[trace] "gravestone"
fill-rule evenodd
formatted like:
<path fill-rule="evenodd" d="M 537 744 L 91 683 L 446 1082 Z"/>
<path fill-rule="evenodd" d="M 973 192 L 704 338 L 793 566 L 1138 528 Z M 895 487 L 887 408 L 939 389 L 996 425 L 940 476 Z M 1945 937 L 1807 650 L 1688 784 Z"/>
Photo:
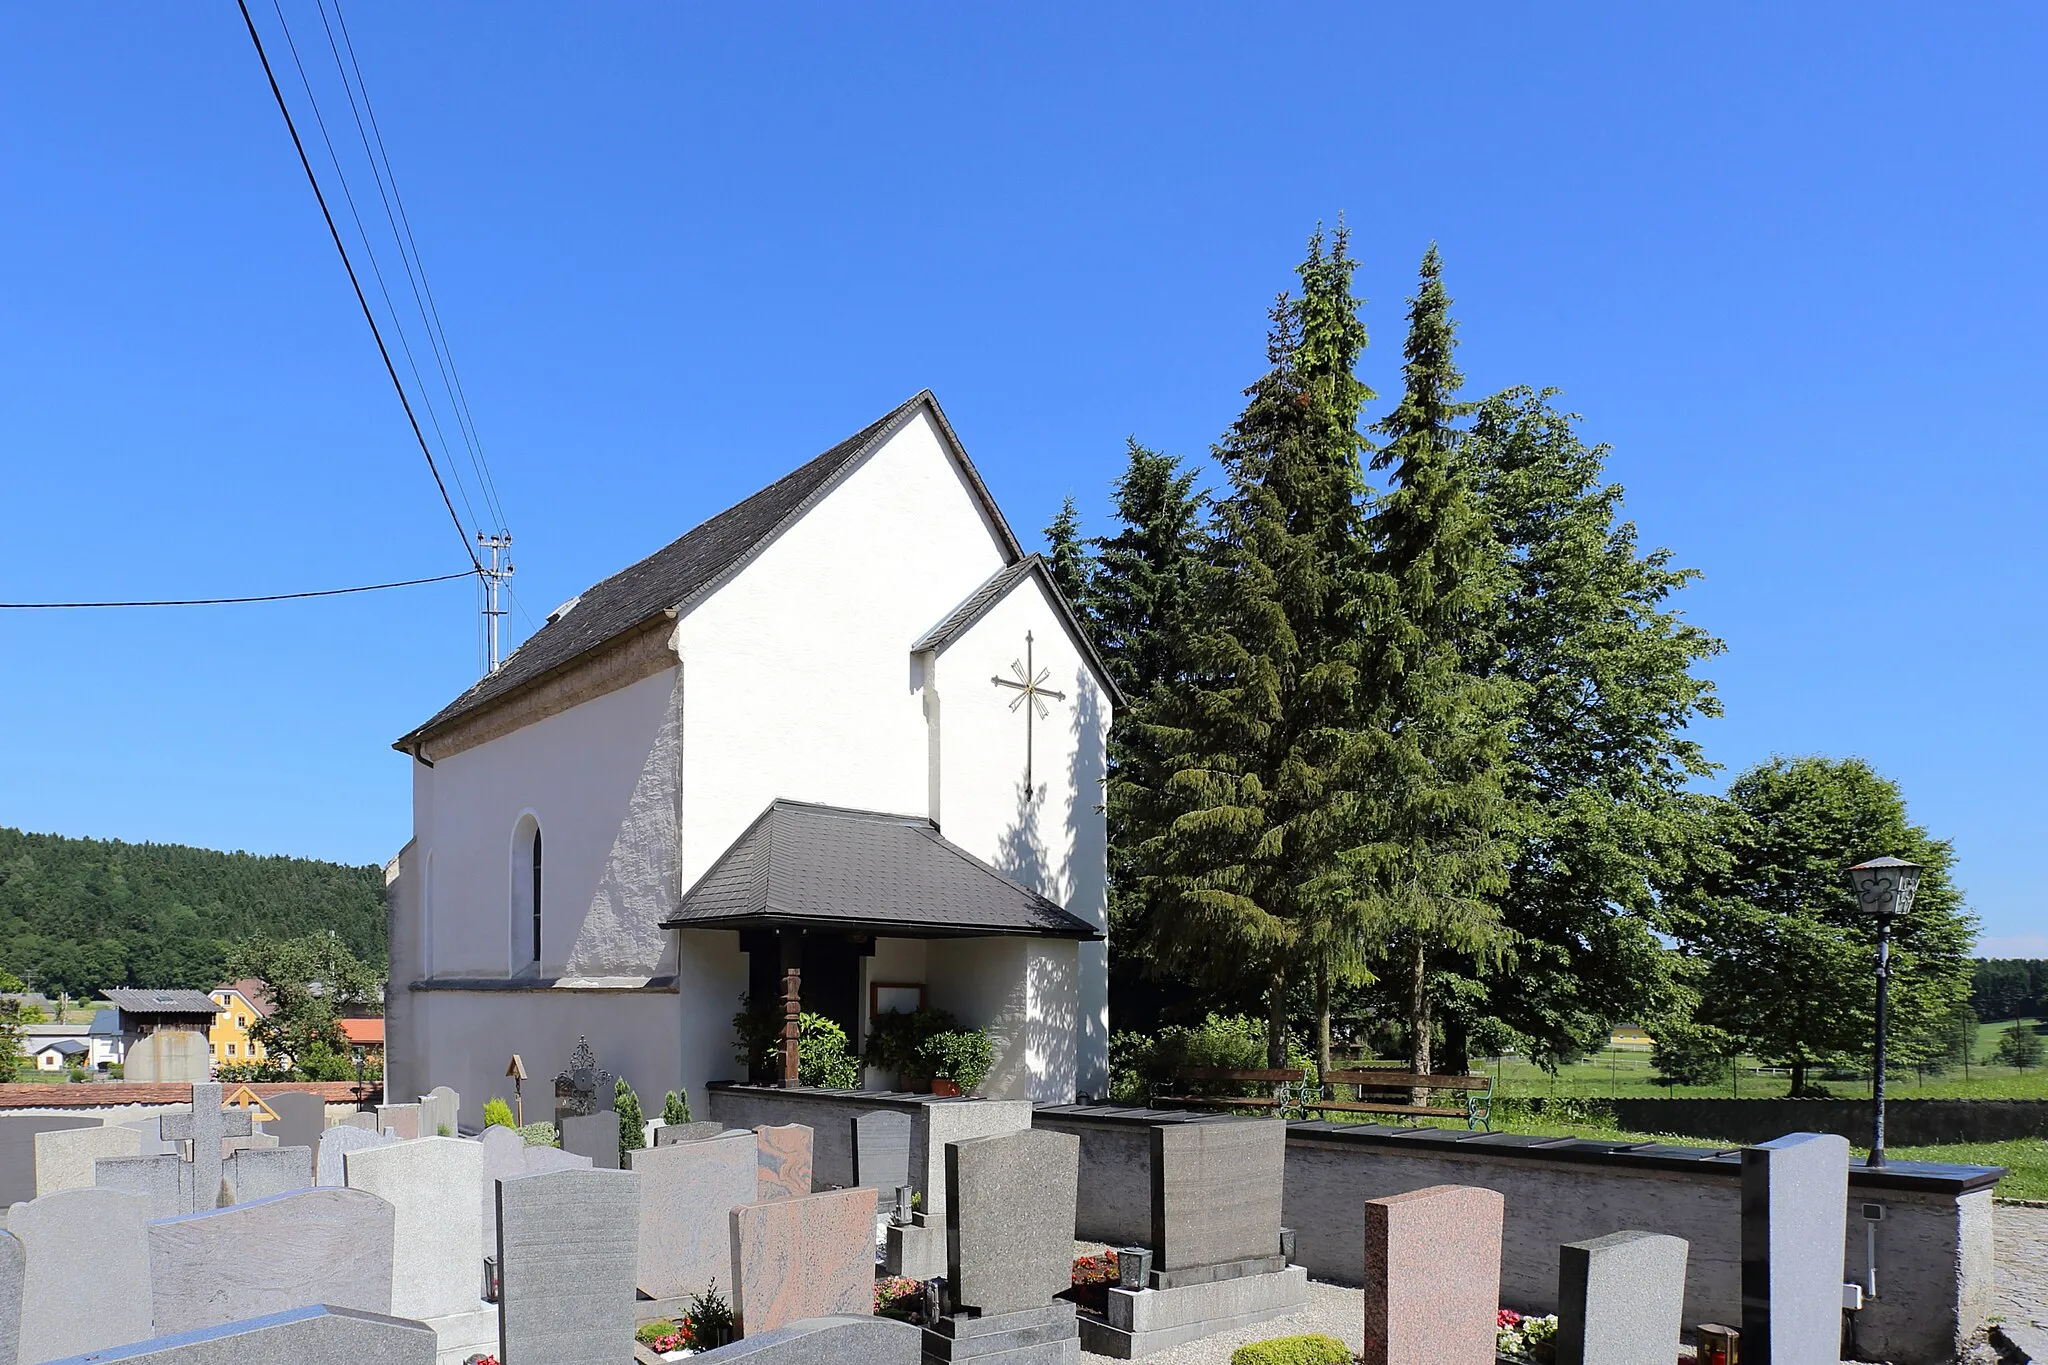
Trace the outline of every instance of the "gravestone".
<path fill-rule="evenodd" d="M 920 1104 L 912 1131 L 910 1158 L 912 1183 L 921 1200 L 923 1214 L 934 1226 L 943 1227 L 945 1192 L 945 1147 L 949 1143 L 1031 1128 L 1032 1104 L 1027 1100 L 941 1100 Z"/>
<path fill-rule="evenodd" d="M 149 1275 L 159 1335 L 207 1328 L 313 1303 L 388 1315 L 391 1303 L 395 1213 L 387 1202 L 357 1189 L 317 1188 L 155 1222 L 148 1226 Z"/>
<path fill-rule="evenodd" d="M 315 1149 L 326 1128 L 326 1104 L 320 1095 L 305 1091 L 284 1091 L 268 1097 L 266 1102 L 278 1118 L 265 1124 L 265 1131 L 275 1136 L 282 1147 L 296 1146 Z"/>
<path fill-rule="evenodd" d="M 94 1162 L 100 1158 L 133 1157 L 141 1154 L 141 1134 L 122 1126 L 49 1130 L 34 1135 L 37 1197 L 67 1189 L 91 1188 L 94 1184 Z"/>
<path fill-rule="evenodd" d="M 189 1201 L 182 1182 L 186 1164 L 175 1154 L 97 1159 L 94 1168 L 94 1187 L 118 1190 L 142 1196 L 146 1202 L 148 1219 L 176 1216 L 187 1211 Z M 7 1357 L 0 1353 L 0 1362 Z"/>
<path fill-rule="evenodd" d="M 1441 1185 L 1365 1202 L 1364 1365 L 1494 1365 L 1504 1204 L 1499 1192 L 1473 1187 Z"/>
<path fill-rule="evenodd" d="M 803 1320 L 747 1337 L 695 1358 L 705 1365 L 923 1365 L 922 1333 L 908 1322 L 872 1316 L 840 1315 Z"/>
<path fill-rule="evenodd" d="M 144 1119 L 129 1121 L 120 1125 L 138 1133 L 141 1139 L 139 1155 L 148 1156 L 178 1153 L 177 1145 L 164 1140 L 161 1134 L 160 1117 L 154 1116 Z"/>
<path fill-rule="evenodd" d="M 732 1303 L 741 1336 L 761 1332 L 807 1318 L 839 1314 L 871 1314 L 873 1310 L 876 1192 L 870 1188 L 853 1188 L 744 1205 L 730 1211 Z"/>
<path fill-rule="evenodd" d="M 629 1153 L 631 1170 L 641 1178 L 637 1229 L 637 1288 L 651 1298 L 667 1298 L 703 1292 L 714 1280 L 731 1284 L 730 1210 L 755 1201 L 758 1181 L 755 1134 L 737 1131 L 727 1135 Z"/>
<path fill-rule="evenodd" d="M 389 1145 L 401 1140 L 382 1133 L 346 1124 L 339 1124 L 323 1132 L 316 1150 L 315 1163 L 316 1185 L 320 1187 L 340 1187 L 345 1185 L 345 1155 L 350 1152 Z"/>
<path fill-rule="evenodd" d="M 420 1323 L 346 1309 L 316 1305 L 297 1308 L 205 1329 L 152 1338 L 126 1350 L 89 1358 L 156 1365 L 434 1365 L 437 1341 L 434 1330 Z M 84 1365 L 77 1360 L 56 1365 Z"/>
<path fill-rule="evenodd" d="M 58 1115 L 0 1115 L 0 1208 L 36 1198 L 36 1135 L 45 1132 L 101 1126 L 97 1119 Z"/>
<path fill-rule="evenodd" d="M 420 1099 L 421 1121 L 420 1136 L 459 1137 L 459 1095 L 449 1087 L 439 1085 Z"/>
<path fill-rule="evenodd" d="M 561 1148 L 566 1152 L 586 1157 L 596 1169 L 620 1169 L 620 1130 L 618 1116 L 614 1110 L 606 1109 L 590 1115 L 565 1115 L 560 1122 Z"/>
<path fill-rule="evenodd" d="M 165 1141 L 185 1143 L 187 1168 L 183 1182 L 189 1211 L 214 1208 L 221 1190 L 223 1145 L 225 1139 L 252 1136 L 252 1120 L 247 1110 L 222 1108 L 222 1086 L 216 1082 L 193 1083 L 191 1111 L 182 1115 L 164 1115 L 160 1120 L 160 1135 Z"/>
<path fill-rule="evenodd" d="M 280 1146 L 279 1140 L 275 1135 L 259 1131 L 245 1136 L 225 1138 L 221 1144 L 221 1154 L 224 1162 L 237 1152 L 245 1150 L 274 1150 Z"/>
<path fill-rule="evenodd" d="M 561 1128 L 566 1117 L 594 1115 L 614 1102 L 616 1080 L 612 1074 L 600 1068 L 587 1037 L 580 1037 L 567 1069 L 556 1076 L 554 1082 L 556 1125 Z"/>
<path fill-rule="evenodd" d="M 50 1361 L 145 1339 L 152 1335 L 152 1281 L 147 1239 L 147 1207 L 143 1197 L 112 1189 L 84 1189 L 59 1192 L 10 1209 L 7 1228 L 20 1242 L 25 1258 L 18 1358 L 25 1362 Z"/>
<path fill-rule="evenodd" d="M 234 1152 L 224 1164 L 223 1180 L 227 1203 L 240 1204 L 313 1187 L 313 1149 L 301 1146 L 272 1148 L 251 1148 Z"/>
<path fill-rule="evenodd" d="M 376 1122 L 379 1131 L 388 1131 L 402 1139 L 416 1139 L 422 1135 L 421 1122 L 421 1106 L 417 1103 L 409 1104 L 380 1105 L 377 1110 Z"/>
<path fill-rule="evenodd" d="M 1746 1365 L 1835 1365 L 1839 1360 L 1843 1259 L 1838 1249 L 1844 1246 L 1849 1148 L 1840 1135 L 1796 1133 L 1741 1151 L 1742 1349 Z"/>
<path fill-rule="evenodd" d="M 19 1239 L 0 1229 L 0 1362 L 17 1362 L 25 1282 L 25 1252 Z"/>
<path fill-rule="evenodd" d="M 477 1309 L 481 1284 L 481 1218 L 473 1194 L 482 1180 L 483 1150 L 479 1143 L 455 1138 L 432 1137 L 355 1151 L 345 1157 L 347 1186 L 380 1197 L 394 1209 L 395 1247 L 392 1264 L 391 1313 L 404 1318 L 435 1318 Z"/>
<path fill-rule="evenodd" d="M 336 1126 L 350 1126 L 374 1132 L 379 1131 L 375 1109 L 359 1109 L 355 1112 L 345 1115 L 339 1119 Z"/>
<path fill-rule="evenodd" d="M 479 1151 L 479 1226 L 481 1255 L 492 1256 L 496 1255 L 496 1181 L 527 1173 L 525 1162 L 526 1145 L 516 1130 L 498 1125 L 488 1125 L 476 1140 Z"/>
<path fill-rule="evenodd" d="M 775 1126 L 757 1126 L 753 1131 L 757 1139 L 758 1167 L 757 1199 L 763 1201 L 811 1193 L 813 1173 L 813 1129 L 801 1123 Z"/>
<path fill-rule="evenodd" d="M 1557 1365 L 1667 1365 L 1675 1358 L 1681 1329 L 1688 1244 L 1681 1238 L 1638 1231 L 1623 1231 L 1561 1247 L 1558 1299 Z"/>
<path fill-rule="evenodd" d="M 1157 1124 L 1150 1129 L 1152 1246 L 1155 1254 L 1154 1288 L 1228 1277 L 1227 1273 L 1256 1273 L 1277 1270 L 1286 1264 L 1279 1254 L 1286 1125 L 1278 1119 L 1220 1119 L 1215 1121 Z"/>
<path fill-rule="evenodd" d="M 500 1298 L 498 1309 L 502 1365 L 620 1365 L 635 1325 L 635 1245 L 622 1231 L 637 1225 L 640 1181 L 632 1172 L 590 1169 L 553 1171 L 501 1180 L 498 1187 Z"/>
<path fill-rule="evenodd" d="M 883 1192 L 883 1199 L 891 1199 L 897 1187 L 913 1184 L 910 1173 L 912 1120 L 909 1115 L 894 1111 L 869 1111 L 851 1119 L 854 1184 L 874 1187 Z"/>
<path fill-rule="evenodd" d="M 672 1145 L 680 1142 L 700 1140 L 718 1135 L 726 1130 L 722 1122 L 707 1120 L 675 1125 L 656 1125 L 654 1145 L 658 1147 Z"/>
<path fill-rule="evenodd" d="M 986 1317 L 1044 1307 L 1071 1285 L 1080 1142 L 1074 1134 L 1028 1129 L 1021 1132 L 954 1143 L 947 1148 L 947 1202 L 948 1274 L 953 1301 Z"/>

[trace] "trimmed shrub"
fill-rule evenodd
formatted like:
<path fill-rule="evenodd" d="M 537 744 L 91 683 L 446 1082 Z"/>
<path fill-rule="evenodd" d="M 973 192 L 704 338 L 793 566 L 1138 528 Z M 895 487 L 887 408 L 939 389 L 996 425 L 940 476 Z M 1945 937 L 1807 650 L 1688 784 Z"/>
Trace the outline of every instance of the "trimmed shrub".
<path fill-rule="evenodd" d="M 516 1129 L 527 1146 L 559 1146 L 559 1139 L 555 1125 L 550 1121 L 539 1121 Z"/>
<path fill-rule="evenodd" d="M 615 1109 L 619 1125 L 620 1165 L 624 1168 L 629 1166 L 628 1152 L 645 1148 L 645 1122 L 641 1104 L 636 1093 L 622 1076 L 615 1083 Z"/>
<path fill-rule="evenodd" d="M 1352 1352 L 1339 1340 L 1323 1334 L 1308 1334 L 1268 1339 L 1237 1348 L 1230 1357 L 1230 1365 L 1351 1365 L 1354 1359 Z"/>
<path fill-rule="evenodd" d="M 483 1112 L 485 1126 L 502 1126 L 508 1128 L 517 1127 L 511 1106 L 503 1098 L 495 1096 L 486 1101 Z"/>
<path fill-rule="evenodd" d="M 667 1126 L 676 1126 L 692 1122 L 691 1113 L 685 1092 L 668 1091 L 664 1099 L 662 1114 L 662 1125 Z"/>

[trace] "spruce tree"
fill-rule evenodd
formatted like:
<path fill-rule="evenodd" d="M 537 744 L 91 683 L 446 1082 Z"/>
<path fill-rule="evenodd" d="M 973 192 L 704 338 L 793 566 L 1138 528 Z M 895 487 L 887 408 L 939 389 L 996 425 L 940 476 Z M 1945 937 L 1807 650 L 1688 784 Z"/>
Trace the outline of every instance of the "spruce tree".
<path fill-rule="evenodd" d="M 1347 235 L 1341 227 L 1327 242 L 1319 229 L 1300 268 L 1301 297 L 1281 296 L 1271 312 L 1267 373 L 1247 390 L 1248 405 L 1214 453 L 1229 482 L 1205 539 L 1185 678 L 1157 693 L 1159 706 L 1140 726 L 1159 755 L 1157 822 L 1137 848 L 1141 890 L 1151 904 L 1143 945 L 1160 967 L 1214 988 L 1263 995 L 1268 1015 L 1268 1060 L 1279 1066 L 1286 1056 L 1288 986 L 1306 965 L 1302 954 L 1347 895 L 1340 872 L 1342 838 L 1357 776 L 1359 597 L 1364 577 L 1359 414 L 1370 393 L 1354 373 L 1367 339 L 1352 290 Z"/>
<path fill-rule="evenodd" d="M 1044 532 L 1047 548 L 1046 559 L 1050 575 L 1067 602 L 1081 615 L 1087 615 L 1090 567 L 1086 550 L 1080 534 L 1080 521 L 1074 498 L 1070 495 L 1064 499 L 1061 510 Z"/>
<path fill-rule="evenodd" d="M 1490 898 L 1502 890 L 1505 857 L 1502 779 L 1515 692 L 1504 680 L 1480 677 L 1471 664 L 1488 649 L 1487 626 L 1505 582 L 1503 563 L 1460 458 L 1461 377 L 1454 360 L 1456 337 L 1434 244 L 1422 260 L 1418 292 L 1410 301 L 1402 399 L 1376 429 L 1384 438 L 1372 466 L 1392 470 L 1391 486 L 1372 511 L 1367 530 L 1373 548 L 1364 663 L 1371 714 L 1365 742 L 1370 770 L 1366 836 L 1352 852 L 1349 865 L 1371 897 L 1373 917 L 1392 928 L 1389 957 L 1405 980 L 1411 1066 L 1420 1073 L 1431 1070 L 1433 1029 L 1431 965 L 1442 952 L 1496 954 L 1509 937 Z"/>

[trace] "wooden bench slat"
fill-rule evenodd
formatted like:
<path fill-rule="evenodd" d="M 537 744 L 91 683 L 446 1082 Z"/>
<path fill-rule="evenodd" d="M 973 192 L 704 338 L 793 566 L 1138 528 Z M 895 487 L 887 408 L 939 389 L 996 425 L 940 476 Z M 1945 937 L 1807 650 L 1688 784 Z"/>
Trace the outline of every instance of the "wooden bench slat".
<path fill-rule="evenodd" d="M 1281 1102 L 1273 1097 L 1189 1096 L 1155 1096 L 1152 1101 L 1156 1105 L 1175 1105 L 1229 1108 L 1246 1107 L 1269 1108 L 1278 1107 Z"/>
<path fill-rule="evenodd" d="M 1344 1101 L 1315 1101 L 1306 1105 L 1306 1109 L 1372 1113 L 1407 1114 L 1448 1117 L 1464 1119 L 1468 1117 L 1465 1109 L 1436 1106 L 1423 1106 Z"/>
<path fill-rule="evenodd" d="M 1300 1082 L 1306 1079 L 1306 1070 L 1299 1068 L 1262 1069 L 1244 1069 L 1191 1067 L 1177 1069 L 1172 1073 L 1176 1080 L 1230 1081 L 1247 1082 Z"/>
<path fill-rule="evenodd" d="M 1361 1070 L 1333 1070 L 1325 1075 L 1325 1081 L 1331 1083 L 1359 1085 L 1369 1088 L 1403 1089 L 1488 1090 L 1492 1088 L 1492 1077 L 1478 1075 L 1414 1073 L 1365 1069 Z"/>

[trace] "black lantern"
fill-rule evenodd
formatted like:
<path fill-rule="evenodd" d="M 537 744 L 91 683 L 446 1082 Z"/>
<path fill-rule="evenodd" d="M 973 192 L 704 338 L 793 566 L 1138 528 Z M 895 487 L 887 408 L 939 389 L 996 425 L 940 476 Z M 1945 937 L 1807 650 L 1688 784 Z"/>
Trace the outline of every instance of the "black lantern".
<path fill-rule="evenodd" d="M 1921 878 L 1921 865 L 1886 855 L 1847 868 L 1847 877 L 1859 911 L 1875 918 L 1877 931 L 1877 984 L 1875 1028 L 1873 1143 L 1866 1166 L 1884 1167 L 1889 961 L 1889 943 L 1892 920 L 1909 912 Z"/>

